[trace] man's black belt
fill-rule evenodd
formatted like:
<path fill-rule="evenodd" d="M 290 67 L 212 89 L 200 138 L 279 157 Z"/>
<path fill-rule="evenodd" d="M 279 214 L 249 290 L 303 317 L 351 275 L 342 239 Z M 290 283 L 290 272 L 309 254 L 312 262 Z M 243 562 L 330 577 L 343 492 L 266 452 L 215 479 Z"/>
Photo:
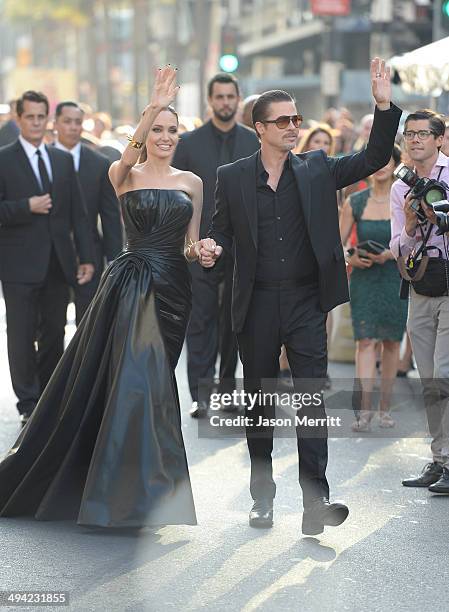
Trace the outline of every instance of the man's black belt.
<path fill-rule="evenodd" d="M 255 281 L 255 289 L 290 289 L 309 285 L 314 284 L 318 282 L 317 275 L 313 273 L 302 277 L 298 279 L 285 280 L 277 281 Z"/>

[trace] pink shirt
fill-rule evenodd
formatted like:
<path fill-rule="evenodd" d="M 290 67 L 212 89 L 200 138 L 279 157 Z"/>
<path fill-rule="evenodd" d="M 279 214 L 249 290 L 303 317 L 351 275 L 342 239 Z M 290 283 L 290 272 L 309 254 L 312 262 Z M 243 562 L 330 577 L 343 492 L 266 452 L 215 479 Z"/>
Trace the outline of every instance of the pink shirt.
<path fill-rule="evenodd" d="M 399 257 L 399 244 L 400 246 L 402 255 L 407 256 L 419 247 L 422 241 L 421 230 L 417 227 L 414 237 L 408 236 L 405 230 L 405 214 L 403 209 L 405 194 L 408 192 L 409 188 L 404 182 L 398 179 L 392 185 L 390 197 L 391 223 L 391 234 L 390 249 L 396 259 Z M 437 179 L 441 168 L 440 180 L 446 182 L 449 186 L 449 158 L 440 152 L 437 161 L 430 174 L 429 178 Z M 436 236 L 437 226 L 432 225 L 432 230 L 427 245 L 438 247 L 446 259 L 444 239 L 448 245 L 447 237 L 440 236 Z M 439 254 L 435 248 L 429 251 L 429 256 L 438 256 Z M 424 235 L 426 236 L 427 226 L 423 226 Z"/>

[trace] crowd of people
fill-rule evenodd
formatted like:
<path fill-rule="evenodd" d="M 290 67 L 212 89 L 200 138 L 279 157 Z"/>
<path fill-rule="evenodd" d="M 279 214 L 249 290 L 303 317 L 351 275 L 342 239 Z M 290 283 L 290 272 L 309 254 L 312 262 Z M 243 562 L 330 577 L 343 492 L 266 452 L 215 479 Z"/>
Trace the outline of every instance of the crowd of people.
<path fill-rule="evenodd" d="M 390 100 L 390 74 L 378 58 L 370 65 L 376 110 L 356 123 L 349 109 L 329 109 L 320 120 L 304 122 L 291 95 L 278 89 L 242 99 L 238 80 L 230 74 L 216 74 L 207 85 L 208 115 L 204 120 L 179 117 L 172 105 L 177 93 L 176 71 L 169 66 L 158 71 L 152 97 L 137 126 L 113 126 L 110 117 L 71 100 L 58 103 L 52 117 L 45 94 L 29 90 L 10 105 L 11 113 L 0 129 L 0 276 L 6 308 L 8 360 L 23 431 L 0 467 L 0 515 L 32 514 L 39 518 L 74 518 L 84 525 L 135 526 L 150 524 L 196 523 L 195 512 L 179 418 L 180 409 L 174 372 L 185 338 L 192 418 L 207 418 L 212 389 L 221 394 L 234 390 L 238 355 L 243 363 L 245 391 L 255 393 L 263 379 L 278 379 L 279 388 L 295 390 L 300 379 L 314 380 L 318 392 L 331 386 L 327 365 L 327 349 L 333 335 L 332 309 L 350 299 L 355 345 L 355 377 L 362 398 L 353 431 L 369 432 L 377 412 L 380 427 L 392 429 L 391 398 L 396 375 L 406 374 L 415 360 L 422 382 L 434 458 L 417 478 L 404 480 L 404 486 L 428 486 L 432 492 L 449 493 L 449 434 L 447 412 L 449 369 L 449 286 L 444 293 L 422 293 L 421 286 L 398 272 L 398 259 L 410 272 L 421 244 L 426 256 L 434 247 L 447 272 L 447 239 L 438 234 L 437 216 L 429 207 L 420 221 L 405 183 L 395 180 L 394 171 L 404 161 L 419 175 L 449 182 L 449 121 L 426 109 L 407 115 L 402 135 L 398 131 L 401 112 Z M 304 507 L 303 534 L 321 534 L 325 525 L 340 525 L 349 513 L 344 503 L 330 503 L 327 479 L 327 428 L 323 424 L 313 437 L 296 427 Z M 254 501 L 249 518 L 251 527 L 272 527 L 275 484 L 272 475 L 273 426 L 246 425 L 251 465 L 250 491 Z M 65 352 L 63 347 L 68 301 L 75 302 L 77 331 Z M 380 369 L 381 389 L 378 411 L 371 406 L 376 369 Z M 259 404 L 256 415 L 270 419 L 274 407 Z M 221 410 L 236 413 L 241 407 L 227 403 Z M 326 420 L 323 403 L 312 414 Z"/>

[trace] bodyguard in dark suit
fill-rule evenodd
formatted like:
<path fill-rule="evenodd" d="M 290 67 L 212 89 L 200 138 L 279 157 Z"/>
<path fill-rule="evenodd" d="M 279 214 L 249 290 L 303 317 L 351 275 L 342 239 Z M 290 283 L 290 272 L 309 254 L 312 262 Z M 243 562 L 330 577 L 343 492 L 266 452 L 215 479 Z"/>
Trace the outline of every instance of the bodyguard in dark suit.
<path fill-rule="evenodd" d="M 69 152 L 72 156 L 85 201 L 91 233 L 95 245 L 94 260 L 95 272 L 91 282 L 75 287 L 76 322 L 79 323 L 91 301 L 98 287 L 105 262 L 111 261 L 121 252 L 123 244 L 122 226 L 118 201 L 108 176 L 109 164 L 108 159 L 80 142 L 81 138 L 83 118 L 84 112 L 75 102 L 66 101 L 58 104 L 55 113 L 55 128 L 57 133 L 56 148 Z M 101 223 L 101 236 L 98 227 L 99 219 Z"/>
<path fill-rule="evenodd" d="M 89 282 L 93 274 L 93 243 L 83 199 L 70 155 L 42 143 L 48 117 L 48 100 L 42 93 L 27 91 L 17 102 L 18 123 L 21 131 L 18 140 L 0 150 L 0 274 L 6 307 L 8 355 L 13 388 L 18 398 L 17 407 L 24 423 L 31 413 L 63 352 L 69 285 L 75 286 Z"/>
<path fill-rule="evenodd" d="M 232 390 L 235 384 L 234 379 L 237 360 L 237 343 L 231 327 L 231 301 L 233 260 L 229 252 L 222 259 L 213 271 L 206 274 L 198 263 L 191 264 L 193 299 L 191 316 L 187 332 L 188 372 L 189 385 L 193 403 L 191 414 L 194 418 L 204 416 L 207 410 L 207 403 L 198 399 L 198 380 L 203 379 L 213 380 L 215 376 L 215 365 L 218 351 L 220 355 L 220 392 Z M 204 196 L 200 235 L 205 235 L 209 229 L 214 209 L 214 192 L 218 167 L 249 155 L 258 149 L 259 143 L 254 131 L 236 123 L 236 114 L 240 98 L 238 82 L 231 74 L 217 74 L 208 84 L 208 101 L 213 114 L 212 119 L 196 130 L 183 134 L 177 148 L 173 161 L 175 167 L 182 170 L 188 170 L 198 175 L 203 181 Z"/>
<path fill-rule="evenodd" d="M 16 101 L 14 100 L 10 102 L 10 118 L 0 129 L 0 147 L 6 146 L 6 145 L 16 141 L 19 135 L 19 129 L 16 120 Z"/>
<path fill-rule="evenodd" d="M 327 367 L 326 313 L 349 299 L 343 250 L 339 233 L 336 191 L 373 173 L 387 164 L 390 159 L 401 111 L 390 103 L 390 79 L 384 63 L 376 59 L 371 65 L 373 94 L 377 103 L 373 128 L 366 150 L 351 156 L 336 158 L 328 157 L 321 151 L 293 155 L 301 119 L 289 94 L 281 91 L 266 92 L 255 102 L 252 119 L 261 141 L 261 150 L 254 155 L 218 169 L 216 208 L 210 235 L 227 250 L 235 245 L 234 286 L 232 312 L 244 369 L 246 392 L 261 390 L 262 379 L 277 379 L 281 345 L 285 344 L 297 392 L 320 392 Z M 339 525 L 346 519 L 349 509 L 342 503 L 329 503 L 329 486 L 326 478 L 327 454 L 327 418 L 322 400 L 309 406 L 305 404 L 298 415 L 319 420 L 313 425 L 297 424 L 297 437 L 300 462 L 299 479 L 303 494 L 303 533 L 310 535 L 321 533 L 326 525 Z M 251 464 L 250 489 L 254 502 L 250 515 L 250 526 L 271 527 L 273 520 L 273 500 L 276 489 L 272 474 L 273 427 L 269 424 L 257 425 L 260 416 L 272 418 L 274 409 L 269 403 L 245 414 L 255 421 L 246 428 Z M 220 256 L 221 246 L 217 246 L 210 259 Z M 204 252 L 204 264 L 210 263 Z"/>

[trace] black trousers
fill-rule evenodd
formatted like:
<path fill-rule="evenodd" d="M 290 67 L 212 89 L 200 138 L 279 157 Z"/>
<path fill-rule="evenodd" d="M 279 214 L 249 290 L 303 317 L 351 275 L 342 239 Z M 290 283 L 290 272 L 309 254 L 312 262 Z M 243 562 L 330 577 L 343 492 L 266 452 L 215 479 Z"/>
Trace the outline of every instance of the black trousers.
<path fill-rule="evenodd" d="M 55 254 L 52 250 L 49 266 L 45 280 L 41 283 L 3 283 L 3 292 L 6 306 L 7 340 L 8 357 L 13 388 L 18 399 L 17 408 L 20 414 L 32 412 L 51 376 L 63 352 L 67 308 L 69 297 L 69 286 Z"/>
<path fill-rule="evenodd" d="M 219 372 L 221 393 L 235 388 L 235 371 L 237 363 L 238 353 L 236 335 L 232 332 L 231 311 L 233 264 L 232 256 L 225 254 L 220 258 L 216 268 L 209 272 L 205 272 L 198 263 L 191 264 L 190 268 L 192 276 L 192 309 L 186 336 L 187 346 L 187 352 L 188 378 L 190 391 L 193 401 L 198 401 L 198 388 L 200 379 L 206 379 L 212 383 L 215 376 L 215 368 L 218 352 L 220 353 L 220 367 Z"/>
<path fill-rule="evenodd" d="M 282 344 L 286 346 L 287 355 L 294 379 L 310 379 L 307 384 L 299 380 L 295 380 L 295 391 L 313 393 L 321 390 L 319 379 L 325 378 L 327 366 L 326 314 L 320 311 L 316 284 L 290 289 L 255 289 L 252 298 L 245 325 L 238 337 L 240 356 L 243 363 L 245 391 L 252 394 L 265 387 L 271 391 L 279 370 L 279 357 Z M 316 498 L 329 496 L 329 488 L 325 473 L 328 455 L 326 426 L 311 429 L 298 425 L 296 431 L 299 460 L 299 480 L 303 493 L 303 503 L 306 508 Z M 273 426 L 256 426 L 260 415 L 273 419 L 275 412 L 273 404 L 261 403 L 252 410 L 246 410 L 246 415 L 254 419 L 254 426 L 246 428 L 247 440 L 251 463 L 250 491 L 253 498 L 274 498 L 276 489 L 272 473 Z M 318 406 L 304 408 L 297 414 L 320 419 L 326 416 L 323 402 Z M 262 379 L 267 379 L 268 385 L 262 385 Z"/>
<path fill-rule="evenodd" d="M 104 260 L 101 245 L 97 244 L 95 251 L 95 262 L 94 260 L 95 269 L 94 274 L 90 282 L 83 285 L 77 285 L 74 289 L 76 317 L 76 324 L 78 326 L 92 300 L 98 288 L 104 267 Z"/>

